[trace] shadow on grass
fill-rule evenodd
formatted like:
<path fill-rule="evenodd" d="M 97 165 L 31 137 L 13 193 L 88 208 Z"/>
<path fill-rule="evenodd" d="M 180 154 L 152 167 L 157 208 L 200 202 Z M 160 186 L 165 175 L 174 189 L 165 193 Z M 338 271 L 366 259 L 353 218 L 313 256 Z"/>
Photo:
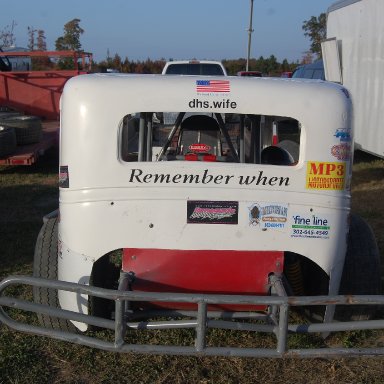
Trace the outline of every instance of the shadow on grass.
<path fill-rule="evenodd" d="M 354 170 L 352 178 L 352 183 L 353 187 L 360 185 L 358 184 L 377 182 L 382 182 L 384 179 L 384 161 L 383 164 L 377 163 L 377 165 L 373 164 L 366 168 L 356 169 Z"/>
<path fill-rule="evenodd" d="M 354 158 L 353 174 L 352 179 L 352 186 L 354 187 L 364 183 L 381 182 L 384 180 L 384 160 L 372 155 L 359 151 L 356 152 Z"/>
<path fill-rule="evenodd" d="M 371 154 L 358 150 L 357 149 L 354 153 L 354 164 L 365 163 L 371 163 L 381 159 L 380 158 Z"/>
<path fill-rule="evenodd" d="M 19 185 L 3 186 L 0 190 L 0 224 L 6 224 L 26 222 L 32 222 L 36 220 L 41 220 L 42 216 L 58 208 L 58 189 L 56 185 L 29 184 Z"/>
<path fill-rule="evenodd" d="M 8 274 L 30 273 L 31 271 L 35 245 L 38 233 L 43 223 L 43 216 L 58 208 L 58 189 L 56 185 L 42 185 L 37 183 L 30 185 L 19 185 L 3 186 L 0 190 L 0 262 L 1 268 L 0 273 L 2 278 Z"/>
<path fill-rule="evenodd" d="M 1 273 L 0 279 L 4 277 L 8 274 L 17 274 L 26 273 L 30 274 L 32 271 L 32 265 L 34 254 L 34 250 L 37 237 L 42 224 L 42 219 L 32 222 L 12 223 L 6 224 L 0 223 L 1 239 L 0 243 L 1 251 L 0 255 Z"/>

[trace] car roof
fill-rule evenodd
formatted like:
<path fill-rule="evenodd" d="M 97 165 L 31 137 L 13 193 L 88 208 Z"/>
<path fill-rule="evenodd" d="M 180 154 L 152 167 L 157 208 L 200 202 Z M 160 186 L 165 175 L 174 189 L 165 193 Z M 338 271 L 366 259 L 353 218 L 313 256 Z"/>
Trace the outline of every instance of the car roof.
<path fill-rule="evenodd" d="M 321 59 L 312 63 L 303 65 L 297 67 L 292 76 L 292 78 L 301 78 L 318 79 L 325 80 L 324 67 L 323 60 Z"/>
<path fill-rule="evenodd" d="M 218 64 L 222 65 L 223 64 L 219 61 L 211 60 L 201 60 L 194 59 L 190 60 L 173 60 L 166 62 L 166 66 L 168 64 L 200 64 L 204 63 L 213 64 Z"/>

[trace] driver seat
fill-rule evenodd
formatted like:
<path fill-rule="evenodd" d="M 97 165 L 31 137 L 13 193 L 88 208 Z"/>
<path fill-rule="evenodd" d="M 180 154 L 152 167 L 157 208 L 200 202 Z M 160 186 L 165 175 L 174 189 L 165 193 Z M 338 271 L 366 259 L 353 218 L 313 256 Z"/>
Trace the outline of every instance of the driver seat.
<path fill-rule="evenodd" d="M 181 155 L 185 155 L 190 153 L 201 154 L 208 154 L 217 156 L 221 156 L 221 151 L 220 128 L 218 122 L 212 117 L 205 115 L 193 115 L 186 118 L 181 124 L 177 153 Z"/>

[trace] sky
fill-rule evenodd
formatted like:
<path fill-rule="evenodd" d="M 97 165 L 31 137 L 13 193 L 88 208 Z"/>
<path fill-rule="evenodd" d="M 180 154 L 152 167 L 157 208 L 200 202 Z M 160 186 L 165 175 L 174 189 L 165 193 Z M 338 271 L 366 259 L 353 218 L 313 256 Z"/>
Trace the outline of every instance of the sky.
<path fill-rule="evenodd" d="M 165 59 L 205 59 L 216 60 L 246 58 L 247 54 L 250 19 L 251 0 L 79 0 L 67 0 L 63 1 L 47 0 L 0 0 L 0 32 L 16 22 L 13 30 L 17 46 L 26 48 L 28 44 L 28 27 L 45 30 L 47 50 L 55 50 L 55 40 L 64 34 L 64 25 L 75 18 L 80 19 L 80 26 L 84 31 L 80 39 L 84 51 L 93 53 L 94 61 L 99 62 L 117 54 L 123 59 L 127 58 L 134 61 Z M 280 63 L 284 58 L 291 62 L 300 61 L 305 52 L 309 50 L 310 42 L 304 35 L 302 28 L 303 22 L 326 11 L 337 0 L 254 0 L 250 58 L 275 56 Z"/>

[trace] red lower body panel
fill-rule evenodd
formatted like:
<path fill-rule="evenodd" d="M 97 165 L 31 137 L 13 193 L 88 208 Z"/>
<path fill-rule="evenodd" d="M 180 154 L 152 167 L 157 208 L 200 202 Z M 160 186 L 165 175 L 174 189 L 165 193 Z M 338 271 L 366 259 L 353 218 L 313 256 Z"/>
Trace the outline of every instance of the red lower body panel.
<path fill-rule="evenodd" d="M 199 250 L 140 249 L 127 248 L 123 252 L 123 261 L 122 265 L 123 271 L 135 273 L 135 280 L 131 288 L 136 291 L 189 293 L 259 295 L 266 295 L 269 291 L 269 285 L 268 278 L 271 273 L 282 274 L 284 262 L 284 253 L 279 251 L 235 251 Z M 189 306 L 177 303 L 161 303 L 161 307 L 183 309 Z M 240 306 L 236 308 L 227 306 L 216 306 L 215 309 L 226 310 L 249 310 L 254 308 Z"/>

